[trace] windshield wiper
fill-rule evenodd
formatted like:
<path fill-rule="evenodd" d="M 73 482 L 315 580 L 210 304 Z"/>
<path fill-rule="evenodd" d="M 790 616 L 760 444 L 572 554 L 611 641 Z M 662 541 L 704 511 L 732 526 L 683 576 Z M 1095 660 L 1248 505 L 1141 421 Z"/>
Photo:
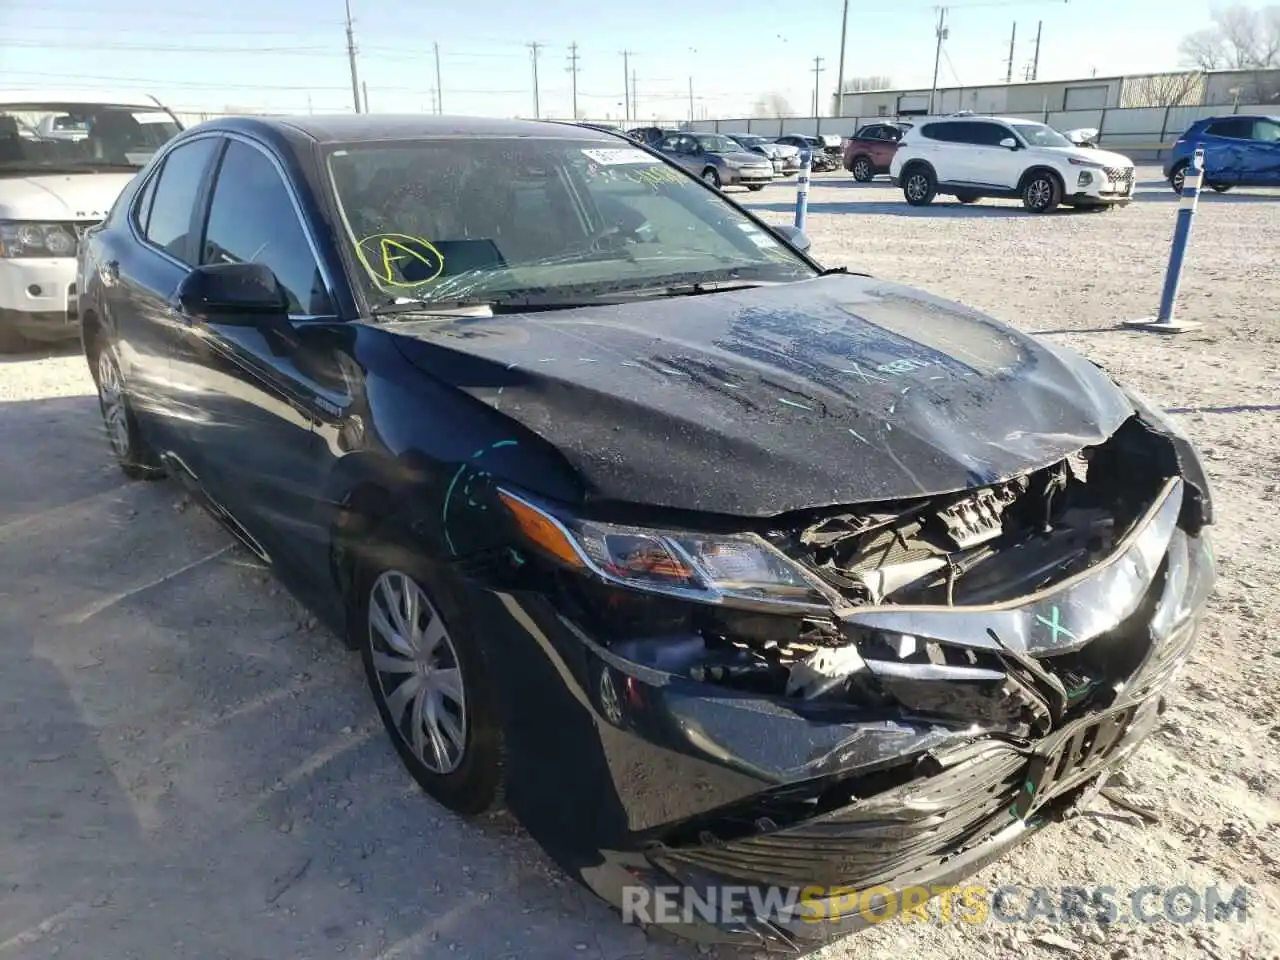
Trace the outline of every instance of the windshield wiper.
<path fill-rule="evenodd" d="M 406 313 L 413 313 L 446 316 L 473 317 L 485 317 L 493 315 L 495 304 L 491 301 L 476 299 L 467 299 L 432 301 L 400 297 L 396 297 L 372 306 L 369 311 L 374 317 L 388 316 Z"/>

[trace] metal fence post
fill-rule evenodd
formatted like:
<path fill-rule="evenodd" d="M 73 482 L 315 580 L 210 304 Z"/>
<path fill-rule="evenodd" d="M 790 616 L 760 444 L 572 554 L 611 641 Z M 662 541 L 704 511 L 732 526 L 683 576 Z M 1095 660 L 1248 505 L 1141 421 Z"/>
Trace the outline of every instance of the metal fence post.
<path fill-rule="evenodd" d="M 1175 320 L 1174 315 L 1187 246 L 1202 184 L 1204 168 L 1204 150 L 1201 145 L 1197 145 L 1191 162 L 1185 172 L 1174 235 L 1158 314 L 1156 318 L 1125 321 L 1124 326 L 1134 329 L 1164 333 L 1180 333 L 1199 328 L 1202 324 Z"/>
<path fill-rule="evenodd" d="M 808 149 L 801 149 L 801 168 L 798 174 L 796 204 L 794 226 L 799 230 L 804 230 L 806 220 L 810 178 L 812 161 L 812 152 Z"/>

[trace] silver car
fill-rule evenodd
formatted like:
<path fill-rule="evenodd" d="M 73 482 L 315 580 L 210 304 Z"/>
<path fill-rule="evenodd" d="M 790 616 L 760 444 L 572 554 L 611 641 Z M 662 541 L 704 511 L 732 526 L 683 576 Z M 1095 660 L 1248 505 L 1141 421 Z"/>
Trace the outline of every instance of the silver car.
<path fill-rule="evenodd" d="M 680 133 L 667 136 L 657 144 L 657 150 L 709 184 L 718 188 L 731 185 L 742 185 L 753 191 L 760 190 L 774 179 L 774 166 L 768 158 L 749 152 L 727 136 L 713 133 Z"/>
<path fill-rule="evenodd" d="M 729 133 L 728 136 L 749 152 L 760 154 L 769 159 L 773 165 L 776 177 L 787 177 L 795 175 L 801 169 L 800 152 L 798 147 L 773 142 L 767 138 L 756 134 Z"/>

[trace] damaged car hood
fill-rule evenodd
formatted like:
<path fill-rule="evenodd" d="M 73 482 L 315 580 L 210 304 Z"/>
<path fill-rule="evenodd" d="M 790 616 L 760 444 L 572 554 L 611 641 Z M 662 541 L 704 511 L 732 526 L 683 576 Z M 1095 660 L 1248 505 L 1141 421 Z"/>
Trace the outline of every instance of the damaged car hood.
<path fill-rule="evenodd" d="M 781 285 L 497 317 L 410 319 L 393 323 L 405 357 L 427 373 L 476 397 L 555 446 L 581 475 L 590 498 L 747 516 L 766 516 L 802 508 L 934 495 L 985 485 L 1047 465 L 1109 436 L 1134 408 L 1107 375 L 1074 353 L 1053 347 L 961 305 L 881 280 L 840 274 Z"/>

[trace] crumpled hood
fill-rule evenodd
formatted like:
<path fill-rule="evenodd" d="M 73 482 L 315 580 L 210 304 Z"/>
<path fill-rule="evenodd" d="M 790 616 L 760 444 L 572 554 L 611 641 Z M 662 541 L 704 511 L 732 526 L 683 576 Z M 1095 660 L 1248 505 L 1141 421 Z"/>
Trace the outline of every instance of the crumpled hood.
<path fill-rule="evenodd" d="M 438 319 L 395 323 L 396 341 L 409 360 L 434 377 L 468 392 L 557 447 L 585 482 L 588 497 L 744 516 L 767 516 L 795 509 L 933 495 L 988 484 L 1053 462 L 1109 436 L 1134 410 L 1122 392 L 1096 367 L 1070 351 L 1057 349 L 972 310 L 897 284 L 846 274 L 732 292 L 480 319 Z"/>
<path fill-rule="evenodd" d="M 0 177 L 0 219 L 48 221 L 87 221 L 104 219 L 118 196 L 135 174 L 129 173 L 90 173 L 86 174 L 54 174 L 19 177 L 11 176 Z"/>
<path fill-rule="evenodd" d="M 740 151 L 707 155 L 723 161 L 739 165 L 760 165 L 768 162 L 768 157 L 748 151 L 744 148 Z"/>

